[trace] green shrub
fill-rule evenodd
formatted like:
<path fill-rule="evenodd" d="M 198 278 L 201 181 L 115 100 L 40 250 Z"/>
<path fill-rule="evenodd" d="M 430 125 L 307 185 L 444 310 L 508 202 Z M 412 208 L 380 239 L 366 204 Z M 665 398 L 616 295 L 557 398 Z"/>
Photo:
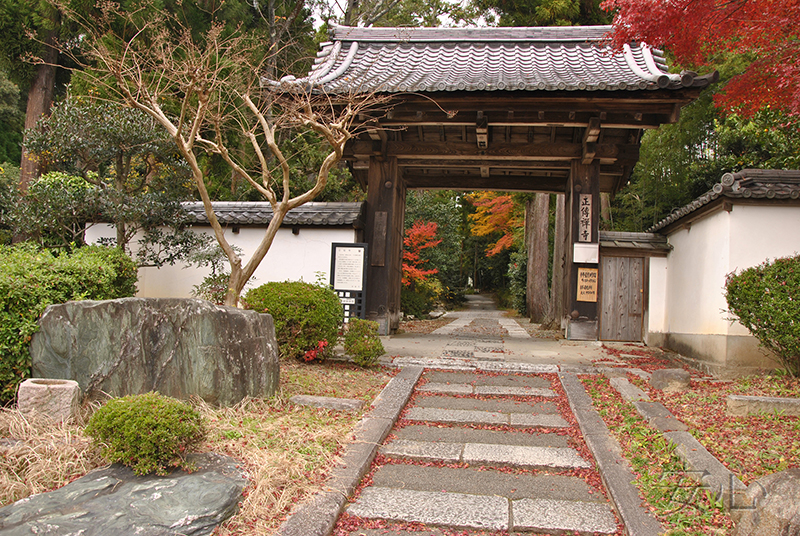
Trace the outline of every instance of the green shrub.
<path fill-rule="evenodd" d="M 175 399 L 151 392 L 146 394 L 130 396 L 112 400 L 95 412 L 84 432 L 102 446 L 103 456 L 112 462 L 118 462 L 133 469 L 136 474 L 143 475 L 155 472 L 163 476 L 170 469 L 181 466 L 186 455 L 202 442 L 206 435 L 205 427 L 200 415 L 188 405 Z"/>
<path fill-rule="evenodd" d="M 0 245 L 0 405 L 13 400 L 19 383 L 30 376 L 30 363 L 29 344 L 32 336 L 38 329 L 37 319 L 48 305 L 83 299 L 102 300 L 132 296 L 136 290 L 137 270 L 131 259 L 118 250 L 95 246 L 78 249 L 72 254 L 63 253 L 57 256 L 47 251 L 41 251 L 28 243 L 12 247 Z"/>
<path fill-rule="evenodd" d="M 354 318 L 348 322 L 347 329 L 344 339 L 344 348 L 346 353 L 351 356 L 356 364 L 363 367 L 372 366 L 385 351 L 381 341 L 378 335 L 378 322 Z"/>
<path fill-rule="evenodd" d="M 417 318 L 421 318 L 429 313 L 432 309 L 432 304 L 426 296 L 416 291 L 403 287 L 401 290 L 401 308 L 404 315 L 412 315 Z"/>
<path fill-rule="evenodd" d="M 726 298 L 730 312 L 757 338 L 762 346 L 773 352 L 781 363 L 792 376 L 800 376 L 800 256 L 793 257 L 782 258 L 747 269 L 738 274 L 734 273 L 728 274 L 726 281 Z"/>
<path fill-rule="evenodd" d="M 274 321 L 277 341 L 280 347 L 282 357 L 287 358 L 302 359 L 308 361 L 324 359 L 326 347 L 331 347 L 336 344 L 340 325 L 343 316 L 342 307 L 338 297 L 329 287 L 301 282 L 287 282 L 269 282 L 247 292 L 243 300 L 247 308 L 271 314 Z"/>

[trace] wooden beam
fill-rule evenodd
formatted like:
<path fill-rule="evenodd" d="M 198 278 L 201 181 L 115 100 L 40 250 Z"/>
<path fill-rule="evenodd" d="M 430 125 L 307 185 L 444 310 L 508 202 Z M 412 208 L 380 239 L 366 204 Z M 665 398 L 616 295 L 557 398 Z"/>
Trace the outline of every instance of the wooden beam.
<path fill-rule="evenodd" d="M 580 160 L 583 155 L 583 146 L 579 143 L 495 144 L 485 149 L 481 149 L 470 143 L 456 142 L 445 143 L 433 142 L 407 142 L 389 141 L 387 145 L 387 156 L 395 156 L 408 162 L 418 159 L 477 160 L 491 159 L 543 161 Z M 634 161 L 638 159 L 639 148 L 638 144 L 627 145 L 607 144 L 597 144 L 595 157 L 605 164 L 617 161 Z M 345 156 L 376 155 L 371 143 L 358 140 L 346 147 Z"/>
<path fill-rule="evenodd" d="M 452 174 L 446 175 L 404 175 L 405 184 L 407 188 L 418 189 L 484 190 L 541 192 L 554 193 L 564 193 L 566 186 L 567 176 L 555 177 L 530 177 L 494 176 L 487 178 L 476 176 L 468 176 Z"/>

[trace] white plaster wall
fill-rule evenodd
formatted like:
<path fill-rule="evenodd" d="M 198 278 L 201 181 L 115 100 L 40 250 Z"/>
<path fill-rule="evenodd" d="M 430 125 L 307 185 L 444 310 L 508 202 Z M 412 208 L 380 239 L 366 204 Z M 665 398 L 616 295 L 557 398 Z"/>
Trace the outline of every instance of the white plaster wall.
<path fill-rule="evenodd" d="M 728 332 L 729 323 L 725 312 L 726 306 L 723 291 L 725 276 L 730 270 L 731 228 L 731 214 L 723 210 L 704 219 L 692 223 L 688 229 L 682 229 L 670 234 L 668 239 L 673 248 L 667 259 L 667 293 L 666 331 L 673 333 L 696 334 L 723 334 Z"/>
<path fill-rule="evenodd" d="M 733 205 L 731 224 L 731 242 L 730 263 L 726 273 L 737 271 L 760 264 L 766 260 L 795 255 L 800 252 L 800 207 L 773 205 L 769 206 Z M 749 335 L 749 331 L 737 322 L 733 322 L 728 333 L 732 335 Z"/>
<path fill-rule="evenodd" d="M 667 258 L 663 257 L 651 257 L 649 260 L 649 271 L 648 276 L 649 280 L 648 293 L 648 324 L 646 327 L 646 332 L 653 333 L 665 333 L 668 327 L 667 322 L 667 299 L 668 265 Z"/>
<path fill-rule="evenodd" d="M 302 280 L 309 282 L 317 281 L 317 272 L 322 273 L 324 281 L 330 280 L 331 244 L 336 242 L 351 243 L 357 241 L 356 229 L 333 228 L 329 227 L 313 228 L 300 227 L 299 234 L 294 235 L 289 228 L 279 230 L 269 251 L 257 269 L 248 288 L 252 288 L 271 281 Z M 210 269 L 178 264 L 159 268 L 151 267 L 139 269 L 138 297 L 190 297 L 193 287 L 201 283 L 204 277 L 210 274 Z M 240 247 L 244 264 L 263 238 L 264 228 L 254 227 L 241 227 L 239 233 L 234 234 L 230 229 L 226 230 L 226 237 L 231 244 Z M 86 243 L 94 243 L 101 237 L 115 237 L 113 226 L 103 224 L 93 226 L 86 231 Z M 210 227 L 194 227 L 194 231 L 212 235 Z"/>

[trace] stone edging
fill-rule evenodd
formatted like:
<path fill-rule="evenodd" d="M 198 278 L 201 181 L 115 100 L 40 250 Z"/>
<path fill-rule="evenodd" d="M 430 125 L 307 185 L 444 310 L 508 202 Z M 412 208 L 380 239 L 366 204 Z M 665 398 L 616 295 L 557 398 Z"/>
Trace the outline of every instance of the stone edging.
<path fill-rule="evenodd" d="M 663 527 L 650 513 L 641 506 L 642 500 L 637 489 L 633 483 L 635 477 L 628 462 L 621 454 L 621 446 L 610 434 L 604 422 L 592 405 L 592 401 L 574 372 L 561 372 L 559 377 L 568 399 L 572 411 L 576 418 L 585 441 L 597 463 L 600 474 L 614 506 L 629 536 L 651 536 L 663 533 Z"/>
<path fill-rule="evenodd" d="M 423 372 L 423 366 L 408 366 L 403 368 L 386 386 L 376 398 L 371 410 L 359 421 L 354 431 L 354 440 L 346 446 L 343 456 L 334 468 L 325 488 L 314 496 L 310 501 L 303 504 L 282 524 L 277 533 L 278 536 L 327 536 L 331 533 L 348 497 L 352 495 L 359 482 L 369 469 L 379 446 L 386 437 L 398 418 L 401 411 L 408 401 L 418 380 Z"/>
<path fill-rule="evenodd" d="M 747 505 L 749 501 L 744 494 L 746 487 L 736 475 L 728 469 L 688 432 L 688 427 L 674 416 L 666 407 L 657 402 L 650 402 L 646 394 L 610 370 L 604 370 L 604 374 L 611 380 L 611 384 L 628 402 L 632 403 L 637 412 L 652 426 L 658 430 L 670 444 L 674 445 L 676 455 L 684 462 L 686 474 L 706 489 L 710 490 L 717 499 L 721 498 L 725 509 L 728 510 Z M 639 391 L 645 398 L 638 398 L 631 394 L 633 390 Z"/>

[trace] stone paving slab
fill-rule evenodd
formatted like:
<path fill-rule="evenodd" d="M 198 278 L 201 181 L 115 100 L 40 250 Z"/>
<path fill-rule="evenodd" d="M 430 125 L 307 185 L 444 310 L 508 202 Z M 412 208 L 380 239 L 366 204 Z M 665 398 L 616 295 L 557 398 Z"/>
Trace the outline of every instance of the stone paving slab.
<path fill-rule="evenodd" d="M 380 448 L 381 453 L 387 456 L 425 461 L 439 461 L 450 463 L 484 464 L 525 468 L 591 468 L 591 464 L 585 460 L 572 448 L 561 448 L 530 446 L 436 442 L 427 442 L 397 439 Z"/>
<path fill-rule="evenodd" d="M 427 392 L 447 394 L 473 394 L 474 390 L 473 386 L 468 384 L 457 384 L 430 382 L 415 389 L 419 392 Z"/>
<path fill-rule="evenodd" d="M 625 400 L 632 403 L 638 401 L 650 401 L 649 396 L 642 390 L 629 382 L 627 378 L 614 377 L 609 380 L 610 384 L 616 389 Z"/>
<path fill-rule="evenodd" d="M 675 418 L 662 403 L 641 400 L 633 402 L 633 404 L 639 414 L 648 421 L 648 423 L 657 429 L 662 432 L 680 431 L 684 432 L 689 429 L 684 423 Z"/>
<path fill-rule="evenodd" d="M 512 413 L 510 416 L 510 425 L 516 427 L 532 427 L 555 428 L 562 428 L 570 426 L 560 415 L 536 414 L 528 414 Z"/>
<path fill-rule="evenodd" d="M 557 396 L 555 392 L 550 389 L 531 387 L 514 387 L 487 385 L 479 385 L 475 387 L 475 394 L 480 395 L 522 396 L 535 396 L 552 398 Z"/>
<path fill-rule="evenodd" d="M 396 521 L 415 522 L 452 527 L 503 530 L 508 529 L 509 513 L 508 501 L 504 498 L 482 495 L 474 495 L 375 487 L 363 489 L 361 496 L 346 510 L 350 515 L 366 518 L 376 518 Z"/>
<path fill-rule="evenodd" d="M 430 382 L 457 384 L 471 384 L 477 386 L 526 387 L 548 389 L 551 387 L 551 380 L 537 376 L 518 376 L 514 375 L 504 376 L 491 376 L 472 373 L 443 371 L 429 370 L 422 376 Z"/>
<path fill-rule="evenodd" d="M 425 421 L 465 424 L 509 424 L 510 420 L 508 415 L 497 412 L 433 408 L 416 407 L 412 407 L 406 415 L 407 420 L 427 422 Z"/>
<path fill-rule="evenodd" d="M 591 468 L 592 464 L 583 459 L 573 448 L 534 447 L 510 445 L 472 444 L 464 444 L 462 459 L 465 463 L 495 464 L 507 466 L 531 468 Z"/>
<path fill-rule="evenodd" d="M 505 359 L 504 354 L 500 353 L 490 352 L 480 352 L 476 350 L 473 354 L 473 356 L 475 359 L 487 361 L 504 361 Z"/>
<path fill-rule="evenodd" d="M 465 445 L 460 443 L 436 442 L 427 442 L 399 439 L 397 439 L 380 448 L 380 452 L 385 456 L 404 458 L 425 461 L 438 461 L 448 463 L 460 463 Z"/>
<path fill-rule="evenodd" d="M 353 412 L 358 411 L 364 406 L 364 401 L 355 399 L 338 398 L 321 396 L 305 395 L 297 395 L 290 398 L 290 402 L 297 405 L 301 405 L 317 407 L 336 410 Z"/>
<path fill-rule="evenodd" d="M 434 442 L 439 441 L 454 443 L 472 443 L 499 444 L 564 448 L 569 446 L 567 436 L 555 433 L 534 433 L 519 431 L 499 431 L 456 426 L 450 427 L 445 427 L 418 425 L 409 425 L 392 431 L 397 439 Z"/>
<path fill-rule="evenodd" d="M 378 468 L 373 477 L 375 487 L 400 488 L 421 491 L 443 491 L 476 495 L 489 495 L 513 499 L 531 498 L 560 499 L 574 501 L 607 503 L 604 495 L 594 490 L 581 478 L 562 475 L 550 475 L 545 473 L 520 475 L 491 469 L 474 467 L 462 468 L 427 466 L 403 464 L 388 464 Z"/>
<path fill-rule="evenodd" d="M 617 528 L 616 518 L 608 505 L 595 503 L 584 503 L 572 501 L 541 499 L 521 499 L 512 502 L 513 524 L 513 530 L 569 530 L 588 533 L 597 533 L 610 534 L 616 532 Z"/>
<path fill-rule="evenodd" d="M 728 415 L 735 416 L 743 416 L 762 413 L 779 413 L 783 415 L 792 416 L 800 415 L 800 398 L 776 397 L 756 396 L 734 395 L 728 395 L 726 399 L 727 408 L 726 409 Z"/>
<path fill-rule="evenodd" d="M 540 414 L 557 414 L 559 410 L 555 404 L 549 401 L 535 402 L 520 401 L 504 399 L 497 399 L 485 400 L 473 398 L 458 398 L 447 396 L 432 395 L 417 398 L 414 405 L 418 407 L 496 412 L 510 414 L 518 413 L 523 414 L 535 413 Z"/>

